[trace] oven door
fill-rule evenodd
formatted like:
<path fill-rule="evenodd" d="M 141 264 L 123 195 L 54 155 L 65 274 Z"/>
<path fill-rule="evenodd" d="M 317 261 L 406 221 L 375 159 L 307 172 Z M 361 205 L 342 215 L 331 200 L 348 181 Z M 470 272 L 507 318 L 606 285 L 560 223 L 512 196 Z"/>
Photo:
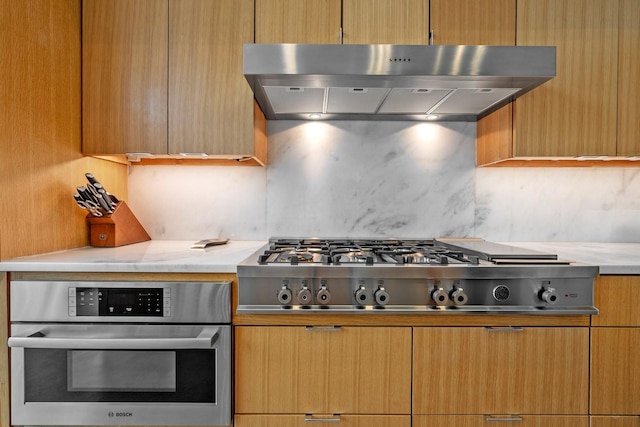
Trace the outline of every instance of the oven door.
<path fill-rule="evenodd" d="M 230 325 L 212 325 L 42 324 L 12 324 L 10 337 L 12 386 L 12 425 L 206 425 L 229 426 L 231 417 L 231 348 Z"/>

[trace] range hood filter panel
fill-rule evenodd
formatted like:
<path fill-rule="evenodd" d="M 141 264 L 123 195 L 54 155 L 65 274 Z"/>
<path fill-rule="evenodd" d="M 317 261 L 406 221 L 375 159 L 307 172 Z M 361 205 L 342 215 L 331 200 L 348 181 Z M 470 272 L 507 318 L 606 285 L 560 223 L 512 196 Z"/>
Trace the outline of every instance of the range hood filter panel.
<path fill-rule="evenodd" d="M 478 115 L 489 106 L 499 102 L 515 94 L 520 89 L 500 88 L 484 88 L 480 89 L 458 89 L 440 105 L 430 112 L 434 114 L 469 114 Z"/>
<path fill-rule="evenodd" d="M 318 113 L 323 113 L 324 97 L 325 90 L 322 88 L 277 86 L 265 86 L 264 88 L 274 112 L 277 114 Z"/>
<path fill-rule="evenodd" d="M 357 114 L 374 114 L 390 90 L 386 88 L 337 88 L 331 87 L 328 94 L 327 113 L 334 114 L 350 113 Z"/>
<path fill-rule="evenodd" d="M 386 114 L 425 114 L 436 105 L 451 92 L 451 90 L 433 89 L 394 88 L 389 95 L 379 110 L 379 113 Z"/>

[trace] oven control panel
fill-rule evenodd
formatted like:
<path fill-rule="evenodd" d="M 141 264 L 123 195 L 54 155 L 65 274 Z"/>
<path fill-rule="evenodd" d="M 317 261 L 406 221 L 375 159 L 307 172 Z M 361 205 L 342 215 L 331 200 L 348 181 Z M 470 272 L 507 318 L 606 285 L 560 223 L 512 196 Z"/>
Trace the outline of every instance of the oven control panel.
<path fill-rule="evenodd" d="M 171 288 L 110 288 L 70 287 L 68 296 L 69 310 L 69 316 L 120 316 L 171 317 Z"/>

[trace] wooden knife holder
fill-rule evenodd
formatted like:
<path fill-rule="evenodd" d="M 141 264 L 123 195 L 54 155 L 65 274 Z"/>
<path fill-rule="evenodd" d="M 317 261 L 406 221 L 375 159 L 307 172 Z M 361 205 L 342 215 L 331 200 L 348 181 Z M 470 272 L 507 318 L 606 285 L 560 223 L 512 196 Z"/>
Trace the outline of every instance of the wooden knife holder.
<path fill-rule="evenodd" d="M 146 241 L 151 240 L 149 235 L 139 222 L 125 202 L 121 201 L 117 205 L 111 214 L 100 217 L 96 217 L 90 214 L 87 215 L 87 221 L 90 227 L 90 245 L 96 247 L 116 247 Z"/>

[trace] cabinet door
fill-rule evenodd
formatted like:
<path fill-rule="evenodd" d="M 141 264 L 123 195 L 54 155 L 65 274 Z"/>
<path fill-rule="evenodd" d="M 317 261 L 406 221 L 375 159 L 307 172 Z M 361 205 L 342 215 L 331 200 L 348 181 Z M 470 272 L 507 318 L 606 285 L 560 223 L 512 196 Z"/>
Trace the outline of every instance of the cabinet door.
<path fill-rule="evenodd" d="M 640 417 L 636 416 L 592 416 L 590 427 L 640 427 Z"/>
<path fill-rule="evenodd" d="M 88 154 L 119 154 L 130 152 L 167 153 L 167 75 L 168 11 L 167 0 L 84 0 L 83 5 L 82 41 L 83 131 L 83 153 Z"/>
<path fill-rule="evenodd" d="M 640 39 L 640 2 L 636 0 L 620 0 L 620 34 L 618 78 L 618 156 L 635 156 L 640 155 L 640 141 L 638 137 L 640 133 L 640 84 Z"/>
<path fill-rule="evenodd" d="M 413 427 L 492 427 L 505 425 L 507 426 L 530 427 L 589 427 L 589 416 L 522 416 L 506 415 L 502 416 L 450 415 L 432 416 L 426 415 L 413 416 Z"/>
<path fill-rule="evenodd" d="M 586 414 L 588 405 L 589 345 L 589 328 L 415 328 L 414 333 L 414 351 L 413 414 Z"/>
<path fill-rule="evenodd" d="M 321 425 L 336 425 L 340 427 L 411 427 L 411 415 L 343 415 L 337 416 L 331 415 L 321 416 L 299 415 L 234 415 L 234 427 L 307 427 L 311 424 Z"/>
<path fill-rule="evenodd" d="M 339 35 L 341 23 L 341 0 L 256 0 L 255 43 L 297 43 L 322 44 L 339 43 Z"/>
<path fill-rule="evenodd" d="M 515 156 L 551 156 L 616 155 L 617 89 L 618 61 L 618 0 L 519 0 L 517 11 L 517 45 L 548 45 L 557 46 L 557 76 L 540 87 L 517 99 L 515 106 Z"/>
<path fill-rule="evenodd" d="M 343 0 L 343 44 L 428 44 L 429 22 L 429 0 Z"/>
<path fill-rule="evenodd" d="M 595 414 L 616 414 L 620 415 L 640 413 L 640 329 L 634 328 L 591 328 L 591 398 L 590 413 Z"/>
<path fill-rule="evenodd" d="M 258 413 L 347 414 L 411 414 L 411 328 L 391 327 L 353 327 L 331 328 L 279 327 L 236 327 L 236 353 L 235 411 L 240 414 Z"/>
<path fill-rule="evenodd" d="M 600 276 L 596 279 L 594 299 L 595 305 L 599 310 L 600 314 L 591 317 L 592 326 L 631 326 L 636 327 L 640 326 L 640 310 L 637 309 L 637 303 L 640 299 L 640 276 Z"/>
<path fill-rule="evenodd" d="M 188 153 L 204 153 L 215 156 L 240 157 L 254 151 L 253 95 L 242 73 L 242 57 L 243 43 L 253 43 L 253 0 L 174 0 L 169 3 L 170 30 L 169 47 L 169 154 Z"/>

